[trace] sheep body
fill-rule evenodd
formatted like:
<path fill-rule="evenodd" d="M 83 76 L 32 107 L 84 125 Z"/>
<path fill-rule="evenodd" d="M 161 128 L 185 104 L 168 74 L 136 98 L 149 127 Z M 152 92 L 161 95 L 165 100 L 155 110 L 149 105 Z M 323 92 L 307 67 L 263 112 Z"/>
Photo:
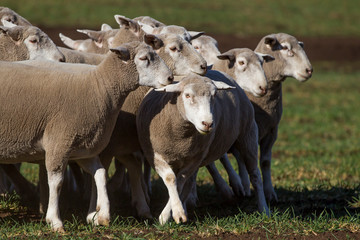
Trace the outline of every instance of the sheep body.
<path fill-rule="evenodd" d="M 71 67 L 67 68 L 68 64 L 53 63 L 52 68 L 34 66 L 18 63 L 1 62 L 1 87 L 0 95 L 2 116 L 1 121 L 0 163 L 37 162 L 45 159 L 48 174 L 50 194 L 48 211 L 45 217 L 55 231 L 63 231 L 62 223 L 59 217 L 58 204 L 58 190 L 62 182 L 64 168 L 69 159 L 76 159 L 81 166 L 95 177 L 98 193 L 98 212 L 97 223 L 107 225 L 109 221 L 109 208 L 105 185 L 105 173 L 98 159 L 93 158 L 105 148 L 109 140 L 117 118 L 122 103 L 128 93 L 137 87 L 139 83 L 154 86 L 166 85 L 171 74 L 167 67 L 159 57 L 143 43 L 134 42 L 117 49 L 113 49 L 114 53 L 109 53 L 106 59 L 99 66 L 81 65 L 82 69 L 78 71 Z M 149 66 L 140 58 L 145 57 L 151 60 Z M 157 68 L 157 74 L 152 77 L 148 75 Z"/>

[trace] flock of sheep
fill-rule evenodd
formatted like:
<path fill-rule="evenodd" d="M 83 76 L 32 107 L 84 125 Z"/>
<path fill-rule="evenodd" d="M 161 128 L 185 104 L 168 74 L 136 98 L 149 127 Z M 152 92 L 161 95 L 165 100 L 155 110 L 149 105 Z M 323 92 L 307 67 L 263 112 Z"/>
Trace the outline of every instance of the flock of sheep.
<path fill-rule="evenodd" d="M 148 201 L 151 193 L 150 166 L 154 168 L 164 182 L 170 198 L 159 216 L 160 223 L 165 223 L 172 217 L 177 223 L 187 221 L 186 208 L 196 203 L 196 175 L 199 167 L 206 166 L 213 178 L 217 188 L 224 197 L 230 199 L 235 195 L 249 197 L 251 181 L 257 201 L 259 211 L 271 214 L 266 202 L 278 200 L 271 179 L 271 150 L 277 136 L 278 125 L 282 114 L 282 83 L 288 76 L 304 82 L 312 76 L 312 67 L 305 53 L 303 44 L 294 37 L 285 33 L 271 34 L 262 38 L 254 51 L 246 48 L 236 48 L 223 53 L 219 52 L 216 40 L 199 32 L 189 31 L 180 26 L 166 25 L 150 17 L 138 17 L 133 20 L 120 15 L 114 15 L 119 28 L 115 29 L 104 23 L 100 31 L 77 30 L 90 36 L 88 40 L 73 40 L 61 34 L 60 38 L 70 49 L 56 46 L 46 34 L 9 8 L 0 7 L 0 86 L 0 160 L 2 172 L 2 186 L 6 188 L 5 173 L 19 194 L 35 194 L 28 189 L 29 183 L 20 173 L 16 164 L 27 161 L 40 164 L 40 211 L 44 213 L 47 205 L 46 220 L 54 231 L 64 231 L 59 212 L 59 196 L 68 164 L 74 172 L 74 179 L 83 180 L 78 166 L 93 177 L 87 222 L 97 225 L 108 225 L 110 221 L 110 206 L 107 189 L 107 169 L 115 158 L 117 168 L 114 176 L 119 184 L 126 184 L 125 167 L 128 172 L 132 203 L 140 217 L 152 218 Z M 229 174 L 230 188 L 213 164 L 218 158 Z M 231 153 L 237 158 L 239 173 L 235 172 L 226 154 Z M 258 145 L 260 149 L 260 171 L 258 165 Z"/>

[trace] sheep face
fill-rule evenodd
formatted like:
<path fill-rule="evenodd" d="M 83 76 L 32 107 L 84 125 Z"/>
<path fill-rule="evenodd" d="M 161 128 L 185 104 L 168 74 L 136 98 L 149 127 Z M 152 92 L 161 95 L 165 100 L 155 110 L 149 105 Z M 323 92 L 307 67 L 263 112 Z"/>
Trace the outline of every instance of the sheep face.
<path fill-rule="evenodd" d="M 220 53 L 218 49 L 218 45 L 217 41 L 213 38 L 212 37 L 203 35 L 198 38 L 192 40 L 191 43 L 195 49 L 197 51 L 203 56 L 207 63 L 207 65 L 213 65 L 217 59 L 217 55 L 221 54 Z"/>
<path fill-rule="evenodd" d="M 142 85 L 158 88 L 167 85 L 173 81 L 173 77 L 172 73 L 165 63 L 156 53 L 152 48 L 147 46 L 144 42 L 137 47 L 137 53 L 135 54 L 134 61 L 136 65 L 137 70 L 139 74 L 139 84 Z"/>
<path fill-rule="evenodd" d="M 160 89 L 156 91 L 175 92 L 179 93 L 178 102 L 178 108 L 180 113 L 185 120 L 193 124 L 197 131 L 201 134 L 207 134 L 211 132 L 215 126 L 213 116 L 216 90 L 221 90 L 230 89 L 235 88 L 226 84 L 222 82 L 213 81 L 206 77 L 200 76 L 193 74 L 183 78 L 180 82 L 176 84 L 172 84 Z"/>
<path fill-rule="evenodd" d="M 294 37 L 290 35 L 282 33 L 265 36 L 263 40 L 266 47 L 261 47 L 261 43 L 259 43 L 258 48 L 264 49 L 263 53 L 268 53 L 274 56 L 276 60 L 266 66 L 266 67 L 278 70 L 281 76 L 283 77 L 278 80 L 283 80 L 284 77 L 292 77 L 302 82 L 308 80 L 312 75 L 313 69 L 311 64 L 304 50 L 304 44 L 300 42 Z"/>
<path fill-rule="evenodd" d="M 218 56 L 219 59 L 227 61 L 225 72 L 231 76 L 237 82 L 240 87 L 249 92 L 256 97 L 260 97 L 266 94 L 267 90 L 267 79 L 263 70 L 262 65 L 264 60 L 269 60 L 273 57 L 266 55 L 260 56 L 251 50 L 246 48 L 241 48 L 239 49 L 233 49 Z"/>
<path fill-rule="evenodd" d="M 157 36 L 164 42 L 164 47 L 158 50 L 159 55 L 163 58 L 168 65 L 173 71 L 174 75 L 181 76 L 187 75 L 191 73 L 202 75 L 206 74 L 206 69 L 207 64 L 203 57 L 186 41 L 179 36 L 175 34 L 162 34 Z"/>
<path fill-rule="evenodd" d="M 65 58 L 63 54 L 59 51 L 57 47 L 51 39 L 43 32 L 39 29 L 35 27 L 30 27 L 24 32 L 23 37 L 23 41 L 27 48 L 29 52 L 29 59 L 42 59 L 44 58 L 49 60 L 56 61 L 64 62 Z"/>

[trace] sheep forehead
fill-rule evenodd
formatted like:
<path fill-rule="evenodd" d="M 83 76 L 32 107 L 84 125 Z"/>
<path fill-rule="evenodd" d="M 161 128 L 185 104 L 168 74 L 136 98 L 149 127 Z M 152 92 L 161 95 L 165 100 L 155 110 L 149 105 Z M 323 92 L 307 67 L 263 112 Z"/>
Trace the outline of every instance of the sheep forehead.
<path fill-rule="evenodd" d="M 280 34 L 276 34 L 276 38 L 280 44 L 287 44 L 291 47 L 293 48 L 300 47 L 298 43 L 298 41 L 294 36 L 284 33 L 278 33 Z"/>
<path fill-rule="evenodd" d="M 184 92 L 188 92 L 189 91 L 193 93 L 194 95 L 198 96 L 209 95 L 213 95 L 216 89 L 215 85 L 213 84 L 211 80 L 205 77 L 197 76 L 191 76 L 193 77 L 185 78 L 182 80 Z"/>
<path fill-rule="evenodd" d="M 251 49 L 245 48 L 239 48 L 237 49 L 233 49 L 233 52 L 236 57 L 237 60 L 244 59 L 249 63 L 250 62 L 257 63 L 255 62 L 260 62 L 260 61 L 257 55 Z"/>

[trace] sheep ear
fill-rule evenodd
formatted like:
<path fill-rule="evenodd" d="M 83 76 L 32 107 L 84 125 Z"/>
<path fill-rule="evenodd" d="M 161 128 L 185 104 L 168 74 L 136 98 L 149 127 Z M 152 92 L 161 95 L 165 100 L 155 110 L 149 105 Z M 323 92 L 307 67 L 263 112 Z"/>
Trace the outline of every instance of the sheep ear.
<path fill-rule="evenodd" d="M 268 54 L 264 54 L 256 52 L 255 53 L 255 54 L 266 62 L 269 62 L 274 60 L 276 59 L 272 56 Z"/>
<path fill-rule="evenodd" d="M 229 51 L 226 52 L 221 54 L 222 55 L 217 55 L 218 59 L 223 60 L 229 60 L 231 62 L 235 61 L 235 55 Z"/>
<path fill-rule="evenodd" d="M 304 50 L 304 42 L 299 41 L 298 43 Z"/>
<path fill-rule="evenodd" d="M 115 48 L 110 48 L 110 51 L 116 53 L 121 60 L 126 61 L 130 60 L 130 53 L 128 49 L 124 47 L 119 47 Z"/>
<path fill-rule="evenodd" d="M 144 42 L 149 45 L 155 50 L 156 50 L 160 48 L 165 45 L 164 44 L 163 41 L 155 35 L 149 34 L 145 34 L 144 37 Z"/>
<path fill-rule="evenodd" d="M 84 29 L 85 30 L 77 29 L 78 32 L 83 33 L 87 35 L 93 40 L 100 43 L 101 42 L 103 41 L 103 32 L 101 31 L 88 30 Z"/>
<path fill-rule="evenodd" d="M 190 41 L 195 39 L 203 35 L 205 32 L 200 32 L 192 31 L 188 31 L 189 35 L 190 33 L 191 39 Z"/>
<path fill-rule="evenodd" d="M 216 86 L 217 90 L 224 90 L 233 89 L 236 87 L 232 86 L 231 86 L 223 82 L 219 81 L 213 81 L 212 79 L 213 84 Z"/>
<path fill-rule="evenodd" d="M 272 47 L 277 43 L 277 39 L 273 36 L 267 36 L 266 38 L 265 36 L 264 43 L 271 46 Z"/>
<path fill-rule="evenodd" d="M 180 82 L 174 84 L 170 84 L 162 88 L 158 88 L 154 90 L 156 91 L 171 92 L 181 92 L 181 88 L 182 89 L 180 85 L 182 83 Z"/>
<path fill-rule="evenodd" d="M 141 28 L 145 33 L 152 34 L 154 31 L 154 27 L 153 27 L 150 25 L 143 23 L 139 23 L 139 24 Z"/>
<path fill-rule="evenodd" d="M 16 27 L 17 25 L 11 22 L 7 21 L 3 19 L 1 21 L 2 25 L 9 28 Z"/>
<path fill-rule="evenodd" d="M 104 22 L 101 26 L 101 31 L 107 31 L 112 30 L 112 27 L 109 25 L 105 23 Z"/>
<path fill-rule="evenodd" d="M 114 17 L 116 21 L 119 25 L 121 27 L 126 26 L 124 27 L 129 27 L 131 21 L 132 21 L 131 19 L 126 17 L 122 15 L 114 15 Z"/>

